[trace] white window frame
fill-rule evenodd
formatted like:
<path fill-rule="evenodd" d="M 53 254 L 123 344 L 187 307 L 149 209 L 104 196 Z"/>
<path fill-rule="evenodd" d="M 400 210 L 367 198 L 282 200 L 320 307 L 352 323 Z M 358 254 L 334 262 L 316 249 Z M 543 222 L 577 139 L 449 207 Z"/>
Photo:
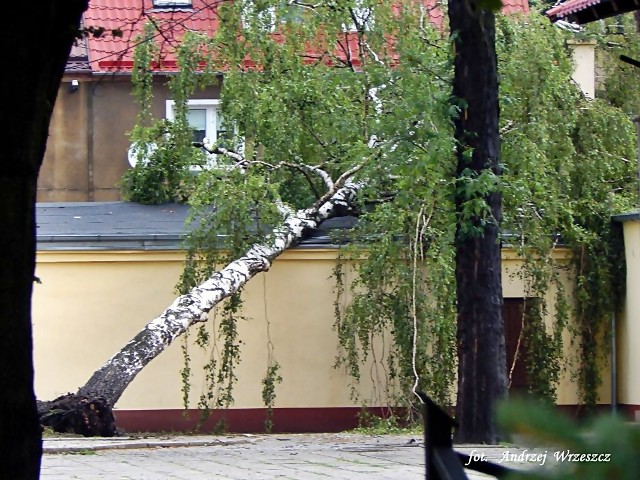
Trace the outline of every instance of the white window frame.
<path fill-rule="evenodd" d="M 187 101 L 187 107 L 190 109 L 202 109 L 207 110 L 205 130 L 205 136 L 212 144 L 216 144 L 217 138 L 218 123 L 220 108 L 220 100 L 216 99 L 192 99 Z M 175 100 L 166 100 L 166 119 L 172 122 L 175 120 Z"/>
<path fill-rule="evenodd" d="M 162 8 L 165 7 L 171 8 L 176 7 L 192 7 L 192 0 L 153 0 L 153 6 Z"/>
<path fill-rule="evenodd" d="M 205 136 L 212 145 L 216 145 L 218 140 L 217 135 L 219 125 L 218 124 L 220 117 L 220 107 L 221 101 L 218 99 L 191 99 L 187 101 L 187 107 L 195 109 L 205 109 L 207 112 L 205 130 Z M 175 100 L 166 100 L 166 119 L 172 122 L 175 120 Z M 207 154 L 208 161 L 206 168 L 212 168 L 218 166 L 217 155 L 213 154 Z M 197 172 L 203 169 L 198 166 L 192 166 L 190 171 Z M 244 142 L 241 142 L 240 150 L 238 153 L 244 154 Z"/>

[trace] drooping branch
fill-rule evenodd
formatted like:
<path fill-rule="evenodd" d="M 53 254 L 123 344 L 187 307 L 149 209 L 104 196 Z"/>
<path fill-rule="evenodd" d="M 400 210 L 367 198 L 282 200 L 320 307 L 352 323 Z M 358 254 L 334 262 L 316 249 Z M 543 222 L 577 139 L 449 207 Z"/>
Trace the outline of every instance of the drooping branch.
<path fill-rule="evenodd" d="M 244 255 L 213 274 L 204 282 L 178 298 L 161 314 L 153 320 L 115 355 L 100 368 L 79 391 L 78 395 L 92 398 L 99 397 L 106 399 L 109 404 L 114 405 L 131 382 L 144 367 L 193 324 L 207 321 L 209 312 L 221 301 L 237 292 L 254 276 L 269 269 L 274 259 L 298 241 L 306 229 L 315 228 L 318 224 L 334 215 L 337 207 L 350 205 L 362 185 L 351 178 L 344 177 L 331 191 L 327 199 L 320 204 L 310 208 L 298 211 L 286 217 L 281 225 L 266 238 L 264 243 L 253 245 Z"/>
<path fill-rule="evenodd" d="M 335 188 L 335 183 L 329 173 L 323 169 L 317 166 L 302 163 L 280 162 L 273 164 L 260 160 L 248 160 L 241 154 L 232 150 L 219 146 L 214 146 L 204 142 L 193 142 L 194 146 L 204 148 L 209 154 L 216 155 L 223 155 L 235 161 L 234 168 L 247 168 L 255 165 L 259 165 L 267 168 L 271 170 L 276 170 L 285 167 L 300 171 L 305 174 L 309 173 L 313 173 L 319 176 L 329 190 L 330 196 Z"/>

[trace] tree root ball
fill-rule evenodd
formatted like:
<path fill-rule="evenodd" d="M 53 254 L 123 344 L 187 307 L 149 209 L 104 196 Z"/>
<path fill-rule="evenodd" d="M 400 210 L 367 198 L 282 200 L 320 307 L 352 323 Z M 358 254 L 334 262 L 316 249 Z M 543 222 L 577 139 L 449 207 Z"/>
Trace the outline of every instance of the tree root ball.
<path fill-rule="evenodd" d="M 116 434 L 116 425 L 111 407 L 105 399 L 100 397 L 92 398 L 69 393 L 50 402 L 38 402 L 38 413 L 41 425 L 51 427 L 55 432 L 80 434 L 86 437 L 98 436 L 111 437 Z"/>

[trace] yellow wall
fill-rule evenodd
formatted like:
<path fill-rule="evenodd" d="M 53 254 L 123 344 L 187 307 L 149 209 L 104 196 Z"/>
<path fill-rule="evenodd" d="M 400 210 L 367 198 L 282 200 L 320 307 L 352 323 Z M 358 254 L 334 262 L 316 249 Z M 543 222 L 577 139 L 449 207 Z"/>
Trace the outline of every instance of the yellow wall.
<path fill-rule="evenodd" d="M 571 334 L 565 330 L 563 337 L 564 365 L 557 391 L 557 405 L 575 405 L 579 403 L 578 386 L 571 378 L 579 364 L 576 347 L 571 345 Z M 523 298 L 527 296 L 524 282 L 518 276 L 518 272 L 524 263 L 512 249 L 503 250 L 502 274 L 503 280 L 503 297 L 508 298 Z M 610 366 L 609 363 L 602 365 L 602 383 L 598 392 L 598 403 L 610 404 L 611 398 Z M 573 288 L 572 278 L 569 269 L 563 269 L 559 274 L 565 290 L 569 295 Z M 556 312 L 555 303 L 555 290 L 550 290 L 546 297 L 549 319 L 553 318 Z M 565 249 L 558 249 L 555 258 L 561 264 L 566 265 L 570 259 L 570 252 Z"/>
<path fill-rule="evenodd" d="M 623 404 L 640 406 L 640 350 L 637 345 L 640 338 L 640 296 L 638 292 L 640 288 L 640 220 L 624 221 L 624 233 L 625 253 L 627 269 L 627 276 L 626 280 L 627 292 L 624 313 L 619 319 L 617 333 L 618 365 L 618 401 Z"/>
<path fill-rule="evenodd" d="M 181 254 L 175 252 L 153 253 L 126 252 L 66 253 L 39 252 L 37 274 L 43 282 L 35 288 L 33 303 L 36 381 L 37 398 L 47 399 L 78 389 L 95 370 L 168 305 L 174 297 L 173 289 L 182 268 Z M 333 329 L 333 285 L 329 278 L 334 265 L 335 251 L 301 250 L 289 251 L 275 262 L 270 271 L 253 279 L 247 287 L 245 315 L 249 318 L 238 327 L 242 342 L 242 360 L 237 373 L 239 381 L 235 393 L 235 407 L 262 407 L 261 382 L 267 365 L 267 318 L 270 323 L 270 335 L 275 348 L 274 357 L 282 366 L 283 383 L 277 387 L 277 407 L 352 406 L 349 399 L 348 378 L 332 368 L 335 358 L 337 341 Z M 121 409 L 181 408 L 180 370 L 183 366 L 179 340 L 145 368 L 127 390 L 117 405 Z M 193 392 L 195 399 L 201 392 L 202 372 L 196 362 L 205 358 L 196 347 L 190 346 L 190 353 L 194 361 Z"/>
<path fill-rule="evenodd" d="M 36 384 L 37 398 L 48 399 L 77 389 L 111 356 L 172 301 L 175 296 L 173 289 L 182 269 L 181 252 L 62 252 L 40 251 L 37 257 L 37 273 L 43 283 L 35 285 L 33 301 Z M 334 330 L 334 282 L 330 279 L 335 262 L 336 250 L 295 249 L 287 252 L 275 261 L 270 271 L 253 279 L 247 286 L 245 313 L 248 319 L 240 324 L 239 333 L 243 343 L 234 408 L 262 407 L 261 390 L 267 362 L 267 319 L 276 359 L 282 367 L 283 383 L 277 386 L 276 407 L 318 407 L 351 406 L 349 380 L 345 374 L 332 368 L 337 350 L 337 339 Z M 116 407 L 123 409 L 164 409 L 181 408 L 180 373 L 183 364 L 181 350 L 182 340 L 179 340 L 144 369 L 126 391 Z M 517 298 L 525 296 L 524 286 L 515 273 L 521 263 L 513 252 L 505 251 L 503 265 L 504 296 Z M 202 391 L 202 363 L 207 355 L 192 344 L 188 348 L 193 361 L 192 407 Z M 564 376 L 559 392 L 559 404 L 577 404 L 576 388 Z M 372 382 L 363 374 L 362 396 L 371 399 Z M 609 401 L 608 386 L 604 385 L 602 400 Z M 570 290 L 569 277 L 565 274 L 566 287 Z M 213 333 L 213 321 L 206 326 Z"/>

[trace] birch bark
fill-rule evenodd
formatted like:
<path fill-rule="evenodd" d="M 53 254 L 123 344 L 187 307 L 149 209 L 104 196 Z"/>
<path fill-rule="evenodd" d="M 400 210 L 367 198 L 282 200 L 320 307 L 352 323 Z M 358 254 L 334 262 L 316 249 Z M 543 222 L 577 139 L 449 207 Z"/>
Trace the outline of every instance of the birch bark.
<path fill-rule="evenodd" d="M 308 229 L 317 227 L 321 222 L 335 215 L 337 207 L 349 206 L 361 185 L 349 178 L 342 176 L 325 196 L 323 201 L 310 208 L 290 213 L 285 218 L 281 226 L 276 229 L 266 238 L 264 243 L 254 245 L 242 256 L 215 273 L 203 283 L 195 287 L 189 292 L 179 297 L 163 312 L 149 323 L 130 341 L 101 367 L 78 392 L 80 396 L 92 398 L 102 397 L 113 407 L 128 386 L 142 369 L 191 326 L 200 322 L 207 322 L 210 310 L 223 300 L 237 292 L 254 276 L 269 269 L 274 259 L 301 239 L 304 232 Z"/>

